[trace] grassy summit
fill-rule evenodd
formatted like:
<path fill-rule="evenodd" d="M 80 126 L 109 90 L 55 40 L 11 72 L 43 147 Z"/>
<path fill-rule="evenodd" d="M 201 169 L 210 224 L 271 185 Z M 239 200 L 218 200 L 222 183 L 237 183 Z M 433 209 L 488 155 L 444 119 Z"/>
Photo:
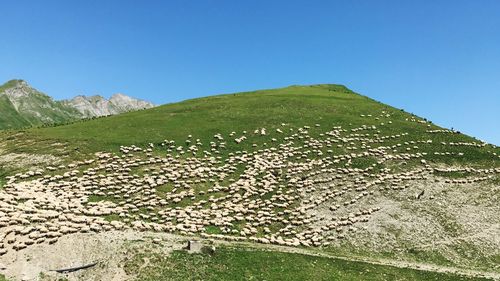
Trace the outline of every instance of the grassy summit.
<path fill-rule="evenodd" d="M 152 143 L 158 144 L 166 139 L 173 140 L 178 144 L 183 144 L 189 134 L 195 139 L 200 139 L 208 146 L 214 135 L 220 133 L 226 136 L 232 132 L 238 132 L 233 138 L 227 138 L 227 149 L 221 153 L 250 148 L 253 143 L 262 144 L 269 143 L 283 123 L 293 128 L 318 124 L 324 128 L 341 125 L 345 130 L 362 126 L 375 126 L 379 134 L 386 135 L 408 132 L 408 136 L 402 136 L 397 140 L 387 140 L 386 144 L 395 144 L 399 142 L 431 139 L 433 142 L 420 148 L 430 150 L 441 146 L 441 142 L 451 143 L 468 142 L 479 142 L 467 136 L 450 132 L 437 134 L 427 132 L 442 129 L 420 118 L 353 92 L 341 85 L 324 84 L 326 85 L 292 86 L 284 88 L 198 98 L 155 108 L 61 126 L 28 130 L 16 135 L 15 141 L 10 143 L 10 148 L 18 152 L 47 152 L 70 154 L 74 157 L 98 151 L 116 151 L 120 145 L 138 145 L 142 146 Z M 464 153 L 463 157 L 452 160 L 460 162 L 492 163 L 491 147 L 481 148 L 466 146 L 453 148 Z M 236 145 L 233 139 L 240 135 L 243 130 L 250 134 L 258 128 L 266 128 L 269 133 L 265 136 Z M 64 143 L 65 149 L 54 149 L 53 143 Z M 432 156 L 437 161 L 452 161 L 446 157 Z"/>

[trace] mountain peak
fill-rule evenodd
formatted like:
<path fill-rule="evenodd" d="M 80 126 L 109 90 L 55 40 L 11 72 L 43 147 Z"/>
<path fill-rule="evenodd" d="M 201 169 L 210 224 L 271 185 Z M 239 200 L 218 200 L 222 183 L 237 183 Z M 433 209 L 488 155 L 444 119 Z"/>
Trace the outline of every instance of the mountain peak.
<path fill-rule="evenodd" d="M 31 88 L 31 87 L 25 80 L 17 79 L 13 79 L 8 81 L 7 82 L 0 86 L 0 92 L 3 92 L 8 89 L 14 88 L 18 88 L 22 87 L 27 88 Z"/>
<path fill-rule="evenodd" d="M 44 99 L 53 99 L 45 94 L 35 89 L 28 84 L 25 80 L 17 79 L 13 79 L 0 86 L 0 93 L 5 94 L 16 107 L 18 106 L 21 99 L 28 99 L 35 96 L 41 97 Z"/>
<path fill-rule="evenodd" d="M 74 108 L 86 117 L 97 117 L 117 114 L 126 112 L 154 107 L 155 105 L 149 102 L 130 97 L 121 93 L 113 94 L 109 100 L 99 95 L 89 96 L 80 95 L 70 100 L 63 101 L 63 103 Z"/>
<path fill-rule="evenodd" d="M 112 95 L 110 99 L 115 98 L 128 97 L 127 95 L 120 93 L 116 93 Z"/>
<path fill-rule="evenodd" d="M 4 84 L 16 85 L 17 84 L 23 84 L 27 85 L 27 82 L 25 80 L 21 79 L 12 79 L 8 81 Z"/>
<path fill-rule="evenodd" d="M 145 101 L 132 98 L 123 94 L 114 94 L 109 100 L 99 95 L 88 96 L 82 95 L 76 96 L 70 100 L 56 101 L 49 96 L 37 90 L 28 84 L 25 80 L 19 79 L 13 79 L 0 86 L 0 107 L 5 116 L 15 116 L 18 123 L 7 120 L 3 120 L 0 115 L 0 128 L 12 128 L 36 125 L 64 122 L 70 120 L 119 114 L 125 112 L 154 107 L 155 105 Z"/>

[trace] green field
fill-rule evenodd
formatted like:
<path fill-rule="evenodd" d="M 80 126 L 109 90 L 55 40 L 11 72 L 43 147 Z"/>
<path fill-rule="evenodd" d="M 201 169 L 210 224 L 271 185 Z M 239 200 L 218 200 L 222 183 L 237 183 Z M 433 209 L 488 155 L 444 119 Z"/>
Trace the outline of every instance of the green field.
<path fill-rule="evenodd" d="M 403 269 L 390 266 L 376 265 L 361 262 L 347 261 L 338 259 L 297 254 L 236 248 L 223 247 L 217 249 L 215 254 L 192 254 L 182 251 L 175 251 L 169 256 L 138 253 L 125 263 L 126 273 L 137 274 L 136 280 L 145 281 L 178 280 L 226 280 L 230 281 L 243 280 L 358 280 L 371 280 L 375 281 L 390 280 L 424 280 L 428 281 L 477 280 L 488 280 L 481 278 L 470 278 L 457 275 L 422 271 L 410 269 Z"/>

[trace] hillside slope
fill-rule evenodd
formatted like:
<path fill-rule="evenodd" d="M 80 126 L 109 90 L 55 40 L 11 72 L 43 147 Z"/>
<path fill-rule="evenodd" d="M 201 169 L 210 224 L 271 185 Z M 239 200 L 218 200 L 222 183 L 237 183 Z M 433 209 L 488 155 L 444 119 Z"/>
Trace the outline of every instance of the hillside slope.
<path fill-rule="evenodd" d="M 47 217 L 45 222 L 34 221 L 32 226 L 41 228 L 49 226 L 71 232 L 104 232 L 111 230 L 166 232 L 212 239 L 312 248 L 320 252 L 369 260 L 386 259 L 410 263 L 414 262 L 488 272 L 497 277 L 500 272 L 500 205 L 500 149 L 455 131 L 441 128 L 426 120 L 355 93 L 340 85 L 311 85 L 199 98 L 136 112 L 54 127 L 0 133 L 0 162 L 5 173 L 3 197 L 7 208 L 30 211 L 30 216 Z M 18 239 L 14 247 L 5 242 L 5 260 L 16 256 L 17 247 L 30 254 L 32 238 L 10 232 L 7 240 Z M 153 276 L 161 272 L 161 264 L 172 261 L 159 259 L 159 264 L 145 274 Z M 15 221 L 19 213 L 5 213 Z M 66 214 L 62 218 L 53 210 L 60 210 Z M 58 236 L 48 238 L 57 245 Z M 140 261 L 148 253 L 138 253 Z"/>
<path fill-rule="evenodd" d="M 1 111 L 0 118 L 0 129 L 5 129 L 20 128 L 25 127 L 30 125 L 30 123 L 17 112 L 7 96 L 0 95 L 0 113 Z"/>
<path fill-rule="evenodd" d="M 104 150 L 117 150 L 120 145 L 145 145 L 149 143 L 160 143 L 166 139 L 173 140 L 179 143 L 184 142 L 188 136 L 212 141 L 214 134 L 253 130 L 264 127 L 271 132 L 285 123 L 294 126 L 317 124 L 330 127 L 335 125 L 348 127 L 367 126 L 377 126 L 377 130 L 382 133 L 412 132 L 412 136 L 401 136 L 400 142 L 417 138 L 430 137 L 434 142 L 424 145 L 424 149 L 442 146 L 441 142 L 451 143 L 478 141 L 468 136 L 441 128 L 421 118 L 357 94 L 343 86 L 335 85 L 313 85 L 311 86 L 293 86 L 285 88 L 207 97 L 195 99 L 173 104 L 169 104 L 142 111 L 129 113 L 56 127 L 27 130 L 19 134 L 28 140 L 37 142 L 36 146 L 27 146 L 20 142 L 13 148 L 19 151 L 33 152 L 52 142 L 60 142 L 72 149 L 67 149 L 75 158 L 79 155 Z M 493 146 L 479 147 L 463 145 L 452 149 L 464 152 L 465 156 L 455 159 L 435 156 L 436 161 L 453 161 L 466 162 L 470 160 L 477 160 L 490 162 L 497 159 L 491 156 Z M 241 148 L 248 148 L 252 145 L 248 142 L 237 145 L 232 141 L 228 141 L 226 153 Z M 272 140 L 269 135 L 256 140 L 260 143 Z M 71 150 L 78 147 L 77 152 Z M 434 133 L 443 130 L 440 134 Z"/>

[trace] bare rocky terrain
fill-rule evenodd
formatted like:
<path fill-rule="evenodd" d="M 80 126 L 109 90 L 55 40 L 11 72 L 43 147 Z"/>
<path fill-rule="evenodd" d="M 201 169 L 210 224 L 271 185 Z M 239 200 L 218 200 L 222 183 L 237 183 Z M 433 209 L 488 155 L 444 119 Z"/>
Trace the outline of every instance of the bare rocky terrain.
<path fill-rule="evenodd" d="M 70 107 L 74 108 L 86 118 L 114 115 L 126 112 L 150 108 L 154 107 L 154 104 L 141 100 L 132 98 L 123 94 L 114 94 L 110 99 L 106 99 L 101 96 L 77 96 L 72 99 L 62 101 L 62 103 Z"/>
<path fill-rule="evenodd" d="M 147 251 L 154 251 L 165 255 L 174 250 L 179 250 L 185 247 L 185 238 L 173 235 L 130 231 L 111 231 L 100 233 L 80 233 L 63 236 L 56 244 L 37 244 L 22 252 L 8 254 L 2 257 L 2 273 L 17 280 L 58 280 L 62 277 L 72 280 L 131 280 L 135 276 L 127 275 L 122 266 L 134 250 Z M 54 270 L 70 268 L 98 263 L 89 269 L 65 273 L 59 273 Z M 152 247 L 153 239 L 161 241 L 161 247 Z"/>

